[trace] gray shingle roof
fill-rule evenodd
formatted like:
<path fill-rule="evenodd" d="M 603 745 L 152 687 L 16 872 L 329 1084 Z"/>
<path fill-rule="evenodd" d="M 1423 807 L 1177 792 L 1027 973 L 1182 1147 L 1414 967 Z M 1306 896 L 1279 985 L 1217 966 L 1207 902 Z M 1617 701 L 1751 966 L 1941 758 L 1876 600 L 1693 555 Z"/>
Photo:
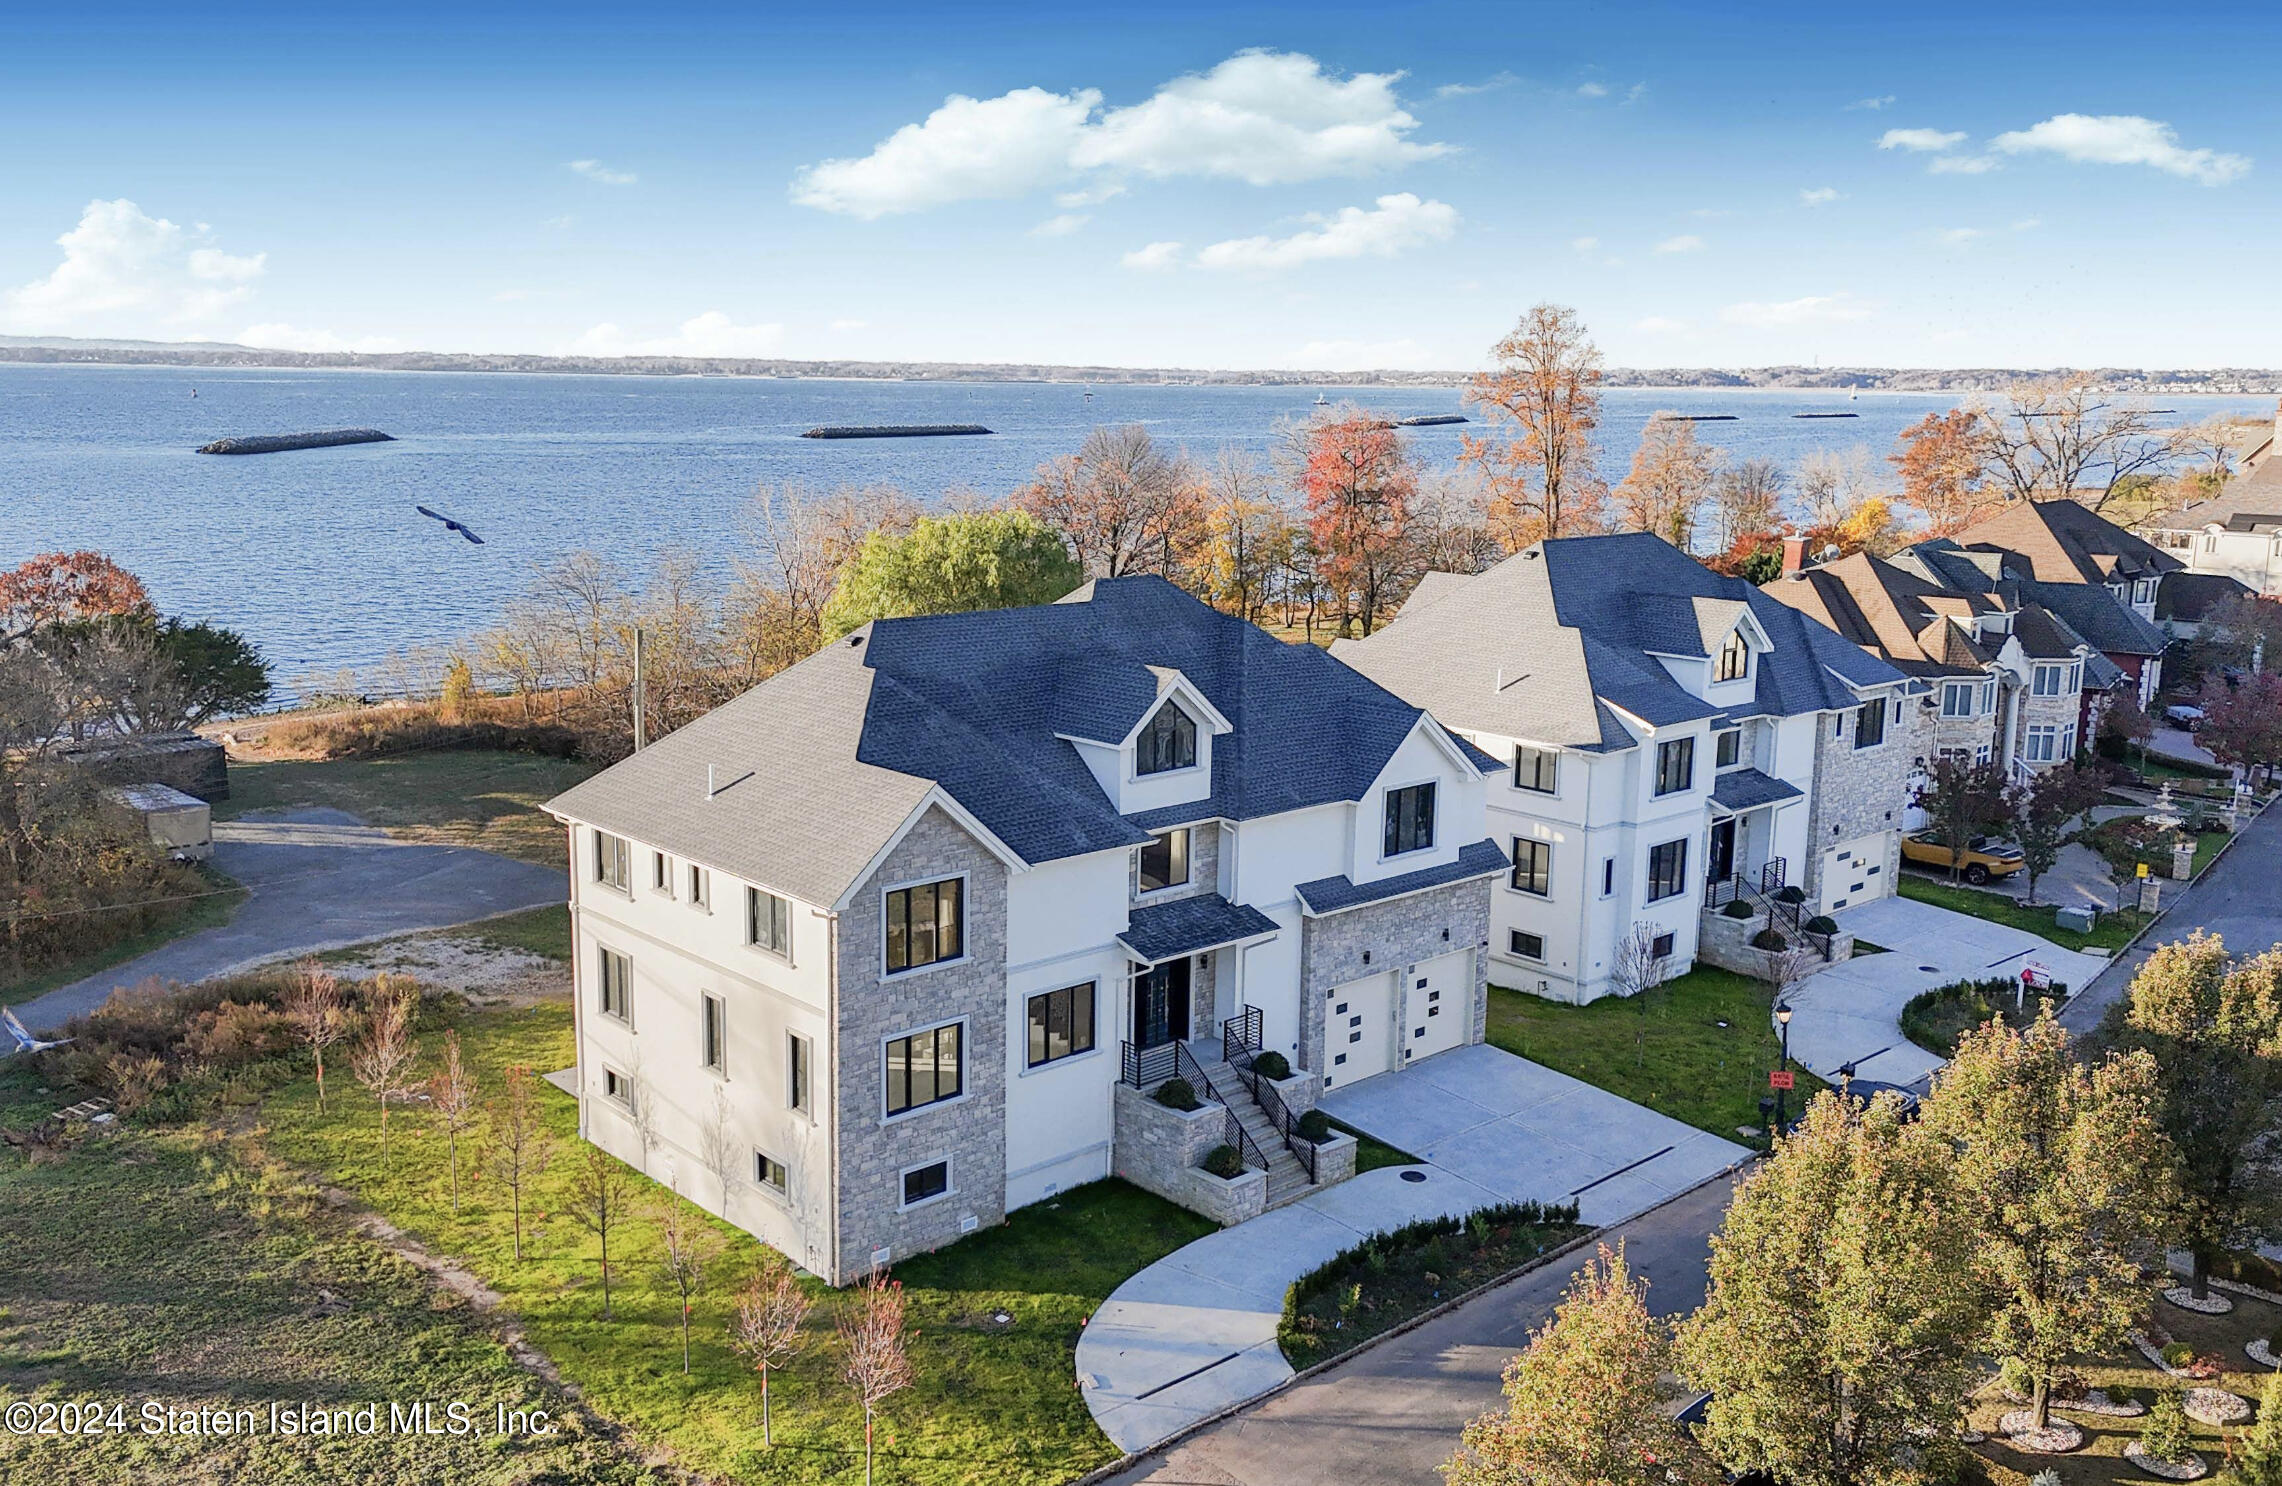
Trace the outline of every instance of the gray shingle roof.
<path fill-rule="evenodd" d="M 2030 604 L 2041 605 L 2096 649 L 2111 654 L 2159 655 L 2168 641 L 2160 629 L 2110 592 L 2101 581 L 2045 581 L 2035 578 L 2027 561 L 2007 551 L 1966 551 L 1948 539 L 1935 539 L 1917 544 L 1895 557 L 1894 562 L 1957 592 L 1992 595 L 2007 610 Z"/>
<path fill-rule="evenodd" d="M 2223 575 L 2180 572 L 2165 576 L 2158 591 L 2156 617 L 2198 624 L 2211 607 L 2231 597 L 2255 592 L 2237 579 Z"/>
<path fill-rule="evenodd" d="M 1320 916 L 1466 880 L 1497 875 L 1511 866 L 1503 851 L 1492 841 L 1485 840 L 1462 847 L 1457 861 L 1359 885 L 1344 874 L 1299 884 L 1295 890 L 1307 914 Z"/>
<path fill-rule="evenodd" d="M 1719 773 L 1716 777 L 1712 795 L 1712 802 L 1731 813 L 1783 800 L 1802 797 L 1803 792 L 1793 785 L 1751 767 Z"/>
<path fill-rule="evenodd" d="M 1270 936 L 1279 931 L 1276 922 L 1253 906 L 1233 904 L 1216 893 L 1131 910 L 1128 929 L 1116 937 L 1141 960 L 1151 963 L 1247 940 Z"/>

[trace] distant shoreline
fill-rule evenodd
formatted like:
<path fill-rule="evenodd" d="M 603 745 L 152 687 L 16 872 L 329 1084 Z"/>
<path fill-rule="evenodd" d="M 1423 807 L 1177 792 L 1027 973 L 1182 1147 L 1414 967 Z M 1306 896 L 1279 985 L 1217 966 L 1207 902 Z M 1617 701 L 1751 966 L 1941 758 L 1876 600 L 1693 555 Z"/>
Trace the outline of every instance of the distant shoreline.
<path fill-rule="evenodd" d="M 0 336 L 0 364 L 336 371 L 410 371 L 555 375 L 1069 385 L 1257 386 L 1459 389 L 1473 374 L 1462 371 L 1351 370 L 1335 372 L 1265 369 L 1140 368 L 1028 363 L 909 362 L 635 356 L 614 358 L 507 354 L 410 352 L 377 353 L 284 351 L 219 343 L 134 342 Z M 1806 367 L 1781 365 L 1756 368 L 1613 368 L 1604 385 L 1627 389 L 1751 391 L 1758 390 L 1959 394 L 1996 391 L 2015 381 L 2077 370 L 2068 368 L 1950 368 Z M 2245 368 L 2191 369 L 2091 368 L 2090 374 L 2109 392 L 2146 396 L 2257 395 L 2282 392 L 2282 370 Z"/>

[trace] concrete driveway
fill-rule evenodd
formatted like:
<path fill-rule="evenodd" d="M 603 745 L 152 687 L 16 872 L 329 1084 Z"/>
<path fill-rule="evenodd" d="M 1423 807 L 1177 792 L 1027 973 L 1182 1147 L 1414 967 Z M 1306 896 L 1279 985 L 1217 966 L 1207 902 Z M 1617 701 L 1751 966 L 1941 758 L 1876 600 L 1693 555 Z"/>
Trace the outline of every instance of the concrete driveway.
<path fill-rule="evenodd" d="M 134 985 L 153 976 L 187 983 L 238 970 L 250 964 L 413 932 L 445 927 L 567 900 L 567 884 L 562 872 L 475 849 L 404 843 L 338 810 L 305 808 L 216 823 L 213 865 L 245 886 L 250 894 L 227 925 L 191 934 L 104 972 L 38 997 L 14 1009 L 30 1031 L 51 1031 L 98 1006 L 117 987 Z"/>
<path fill-rule="evenodd" d="M 1374 1170 L 1184 1247 L 1126 1280 L 1094 1315 L 1078 1345 L 1074 1363 L 1091 1413 L 1110 1439 L 1129 1453 L 1146 1449 L 1196 1422 L 1274 1388 L 1293 1375 L 1275 1340 L 1285 1292 L 1294 1280 L 1369 1236 L 1427 1216 L 1462 1214 L 1510 1200 L 1578 1201 L 1584 1222 L 1617 1223 L 1747 1159 L 1746 1149 L 1489 1046 L 1472 1046 L 1334 1092 L 1323 1106 L 1341 1120 L 1424 1158 L 1422 1166 Z"/>
<path fill-rule="evenodd" d="M 1890 949 L 1821 970 L 1791 993 L 1790 1055 L 1827 1081 L 1836 1081 L 1839 1066 L 1852 1062 L 1858 1077 L 1899 1084 L 1916 1083 L 1945 1060 L 1910 1043 L 1898 1025 L 1903 1006 L 1920 992 L 1962 979 L 2015 978 L 2031 959 L 2047 967 L 2053 977 L 2081 993 L 2109 963 L 2105 959 L 2069 951 L 2025 931 L 1900 897 L 1891 897 L 1842 910 L 1837 916 L 1844 930 Z"/>

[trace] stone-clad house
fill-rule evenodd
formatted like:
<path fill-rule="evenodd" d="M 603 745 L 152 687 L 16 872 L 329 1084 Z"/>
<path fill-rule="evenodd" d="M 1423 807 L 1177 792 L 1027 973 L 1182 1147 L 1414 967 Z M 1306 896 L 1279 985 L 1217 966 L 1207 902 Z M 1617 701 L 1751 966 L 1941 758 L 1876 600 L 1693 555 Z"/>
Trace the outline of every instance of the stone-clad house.
<path fill-rule="evenodd" d="M 1417 708 L 1309 646 L 1287 645 L 1150 577 L 1091 583 L 1053 606 L 872 623 L 550 802 L 570 833 L 581 1133 L 838 1284 L 1001 1219 L 1008 1211 L 1116 1171 L 1228 1220 L 1298 1195 L 1352 1166 L 1286 1132 L 1322 1086 L 1385 1075 L 1483 1036 L 1490 880 L 1507 869 L 1485 826 L 1483 773 L 1504 771 Z M 1296 1072 L 1256 1097 L 1226 1060 L 1282 1051 Z M 1175 1074 L 1209 1085 L 1205 1109 L 1183 1116 L 1141 1096 Z M 1194 1168 L 1222 1140 L 1241 1145 L 1251 1170 L 1229 1183 Z"/>
<path fill-rule="evenodd" d="M 1335 645 L 1334 656 L 1420 706 L 1506 766 L 1489 786 L 1489 822 L 1513 863 L 1494 893 L 1490 958 L 1499 982 L 1579 1004 L 1614 992 L 1618 945 L 1644 924 L 1655 953 L 1680 969 L 1697 955 L 1702 910 L 1738 890 L 1748 897 L 1782 885 L 1800 886 L 1826 912 L 1893 892 L 1909 772 L 1923 724 L 1910 677 L 1743 581 L 1717 575 L 1654 534 L 1634 533 L 1543 541 L 1475 577 L 1431 573 L 1394 622 L 1366 640 Z"/>

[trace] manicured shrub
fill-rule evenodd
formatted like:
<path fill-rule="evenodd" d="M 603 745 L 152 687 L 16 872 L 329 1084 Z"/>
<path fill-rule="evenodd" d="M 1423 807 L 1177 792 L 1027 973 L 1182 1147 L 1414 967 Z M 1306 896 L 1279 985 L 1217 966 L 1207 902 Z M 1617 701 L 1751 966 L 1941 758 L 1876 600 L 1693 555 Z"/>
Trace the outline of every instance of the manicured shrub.
<path fill-rule="evenodd" d="M 1209 1174 L 1224 1179 L 1233 1179 L 1242 1175 L 1246 1169 L 1243 1155 L 1233 1146 L 1224 1144 L 1214 1148 L 1204 1159 L 1203 1168 Z"/>
<path fill-rule="evenodd" d="M 1192 1085 L 1186 1079 L 1177 1077 L 1167 1080 L 1159 1086 L 1152 1097 L 1161 1105 L 1178 1111 L 1192 1111 L 1200 1108 L 1200 1101 Z"/>
<path fill-rule="evenodd" d="M 1826 915 L 1816 915 L 1806 920 L 1802 927 L 1806 932 L 1827 935 L 1838 933 L 1838 926 L 1834 919 Z"/>
<path fill-rule="evenodd" d="M 1776 900 L 1788 904 L 1798 904 L 1806 901 L 1806 894 L 1803 888 L 1795 884 L 1788 884 L 1777 889 L 1773 895 Z"/>
<path fill-rule="evenodd" d="M 1733 919 L 1747 919 L 1753 916 L 1754 910 L 1748 902 L 1742 899 L 1734 899 L 1725 904 L 1721 910 L 1724 916 Z"/>
<path fill-rule="evenodd" d="M 2162 1390 L 2150 1408 L 2141 1429 L 2140 1446 L 2147 1455 L 2165 1463 L 2184 1462 L 2193 1452 L 2193 1440 L 2180 1391 L 2176 1387 Z"/>
<path fill-rule="evenodd" d="M 1788 942 L 1782 934 L 1770 926 L 1759 931 L 1752 939 L 1753 947 L 1770 952 L 1780 952 L 1788 948 Z"/>
<path fill-rule="evenodd" d="M 1311 1108 L 1303 1113 L 1297 1121 L 1297 1131 L 1301 1138 L 1312 1143 L 1319 1143 L 1329 1138 L 1332 1130 L 1328 1116 L 1320 1109 Z"/>
<path fill-rule="evenodd" d="M 2175 1341 L 2161 1348 L 2161 1357 L 2165 1364 L 2173 1368 L 2184 1368 L 2194 1357 L 2193 1347 L 2182 1341 Z"/>
<path fill-rule="evenodd" d="M 1292 1071 L 1286 1056 L 1277 1051 L 1267 1050 L 1257 1054 L 1252 1062 L 1253 1070 L 1262 1077 L 1279 1080 L 1289 1077 Z"/>

